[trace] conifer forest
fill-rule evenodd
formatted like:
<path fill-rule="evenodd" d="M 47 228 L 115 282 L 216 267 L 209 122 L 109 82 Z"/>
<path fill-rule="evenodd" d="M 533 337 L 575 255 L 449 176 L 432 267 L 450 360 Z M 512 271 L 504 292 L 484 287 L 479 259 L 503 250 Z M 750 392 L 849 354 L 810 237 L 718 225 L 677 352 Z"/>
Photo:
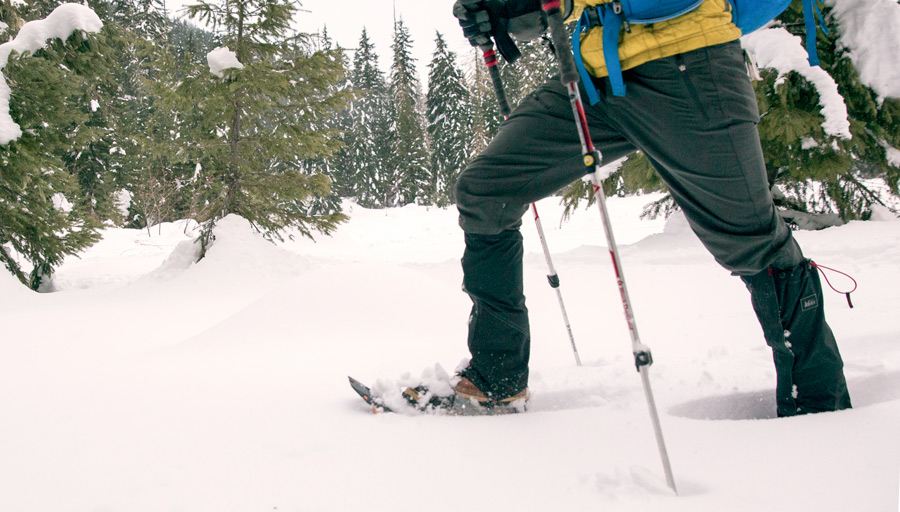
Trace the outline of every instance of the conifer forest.
<path fill-rule="evenodd" d="M 349 199 L 366 208 L 386 208 L 414 204 L 444 207 L 454 204 L 453 185 L 459 172 L 486 145 L 502 121 L 480 51 L 457 56 L 440 32 L 430 41 L 413 41 L 401 17 L 395 23 L 391 48 L 376 48 L 364 28 L 357 41 L 332 41 L 325 26 L 316 34 L 295 33 L 290 20 L 302 14 L 291 0 L 199 0 L 180 18 L 167 11 L 164 0 L 87 0 L 104 25 L 96 34 L 77 30 L 65 40 L 55 39 L 33 53 L 12 53 L 1 71 L 10 89 L 9 112 L 23 135 L 0 146 L 0 262 L 24 284 L 36 289 L 64 258 L 94 244 L 103 225 L 144 229 L 175 220 L 191 218 L 203 226 L 200 243 L 207 247 L 218 219 L 238 213 L 271 240 L 290 234 L 330 234 L 346 218 L 341 205 Z M 887 97 L 864 84 L 847 48 L 840 43 L 841 29 L 827 7 L 822 10 L 830 31 L 816 40 L 823 69 L 832 77 L 845 104 L 850 128 L 838 133 L 824 125 L 819 92 L 802 74 L 763 67 L 755 84 L 761 115 L 760 130 L 772 190 L 784 216 L 796 227 L 815 229 L 869 217 L 877 206 L 899 214 L 894 200 L 900 189 L 900 97 Z M 555 72 L 556 64 L 548 45 L 540 39 L 519 44 L 523 57 L 513 65 L 500 65 L 511 107 Z M 625 195 L 665 190 L 647 161 L 639 153 L 620 163 L 605 183 L 608 194 Z M 0 1 L 3 41 L 13 39 L 26 22 L 43 19 L 63 2 L 56 0 Z M 233 52 L 241 66 L 212 72 L 207 55 L 223 46 Z M 570 209 L 591 198 L 588 186 L 580 182 L 559 193 Z M 434 47 L 426 78 L 419 76 L 411 51 L 416 44 Z M 778 19 L 791 32 L 803 36 L 800 1 Z M 647 206 L 646 215 L 665 215 L 676 207 L 667 197 Z"/>

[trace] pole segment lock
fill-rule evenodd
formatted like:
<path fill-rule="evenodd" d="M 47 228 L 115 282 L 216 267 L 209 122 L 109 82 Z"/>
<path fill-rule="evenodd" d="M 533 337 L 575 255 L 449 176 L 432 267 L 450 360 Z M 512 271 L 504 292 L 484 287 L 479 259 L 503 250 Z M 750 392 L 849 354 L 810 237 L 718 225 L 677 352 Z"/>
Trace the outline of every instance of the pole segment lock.
<path fill-rule="evenodd" d="M 594 146 L 590 136 L 586 115 L 578 87 L 579 74 L 565 28 L 560 8 L 561 4 L 560 0 L 541 0 L 542 7 L 547 17 L 552 43 L 555 48 L 559 65 L 561 82 L 566 86 L 573 112 L 576 126 L 581 143 L 584 165 L 588 167 L 603 225 L 629 331 L 631 336 L 635 365 L 640 375 L 653 426 L 660 455 L 668 486 L 677 494 L 677 490 L 662 432 L 661 426 L 649 379 L 649 368 L 653 361 L 649 347 L 642 344 L 639 337 L 615 239 L 613 233 L 606 202 L 606 198 L 599 176 L 599 171 L 602 160 L 600 153 Z"/>
<path fill-rule="evenodd" d="M 553 264 L 536 205 L 532 202 L 532 208 L 534 215 L 535 223 L 548 268 L 549 273 L 547 277 L 549 285 L 554 289 L 557 297 L 561 312 L 567 332 L 576 362 L 577 366 L 582 366 L 579 354 L 576 345 L 565 305 L 562 296 L 560 288 L 560 280 Z"/>

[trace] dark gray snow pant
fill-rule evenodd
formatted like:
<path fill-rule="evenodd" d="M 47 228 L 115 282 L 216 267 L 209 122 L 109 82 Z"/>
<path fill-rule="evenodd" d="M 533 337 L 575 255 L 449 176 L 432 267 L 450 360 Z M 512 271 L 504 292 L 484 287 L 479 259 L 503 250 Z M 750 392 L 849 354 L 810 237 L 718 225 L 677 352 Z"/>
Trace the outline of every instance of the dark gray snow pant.
<path fill-rule="evenodd" d="M 787 226 L 777 214 L 768 187 L 763 156 L 756 126 L 760 116 L 739 43 L 734 41 L 647 63 L 624 73 L 628 89 L 625 97 L 612 96 L 606 79 L 596 80 L 601 97 L 599 104 L 585 107 L 591 136 L 606 163 L 640 150 L 648 158 L 685 214 L 693 231 L 721 265 L 739 276 L 752 276 L 771 269 L 792 269 L 806 260 Z M 460 176 L 456 191 L 461 226 L 465 233 L 466 249 L 462 261 L 465 289 L 473 301 L 468 343 L 473 360 L 465 373 L 479 388 L 497 398 L 513 395 L 527 386 L 530 337 L 522 283 L 522 239 L 518 229 L 529 204 L 552 194 L 585 174 L 579 141 L 567 92 L 558 79 L 554 77 L 520 103 L 489 145 Z M 779 374 L 793 371 L 775 360 Z M 832 366 L 842 368 L 839 356 Z"/>

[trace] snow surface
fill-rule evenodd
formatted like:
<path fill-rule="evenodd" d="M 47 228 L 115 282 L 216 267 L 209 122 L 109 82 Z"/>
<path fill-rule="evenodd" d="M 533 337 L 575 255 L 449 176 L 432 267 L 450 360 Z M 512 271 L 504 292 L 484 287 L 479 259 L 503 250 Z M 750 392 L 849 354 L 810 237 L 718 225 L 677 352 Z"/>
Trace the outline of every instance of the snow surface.
<path fill-rule="evenodd" d="M 66 39 L 76 30 L 81 30 L 93 33 L 99 32 L 102 27 L 102 23 L 98 16 L 87 6 L 71 3 L 61 5 L 55 9 L 43 20 L 35 20 L 25 23 L 13 39 L 0 45 L 0 70 L 4 68 L 8 62 L 9 55 L 13 51 L 23 54 L 32 53 L 44 47 L 49 39 L 57 38 Z M 22 133 L 20 127 L 11 117 L 9 111 L 9 104 L 11 92 L 4 75 L 0 72 L 0 144 L 4 145 L 19 138 Z"/>
<path fill-rule="evenodd" d="M 79 258 L 69 258 L 53 279 L 57 293 L 35 294 L 1 271 L 0 278 L 0 510 L 36 512 L 282 511 L 635 510 L 672 511 L 897 511 L 900 474 L 900 323 L 900 222 L 894 216 L 796 235 L 809 257 L 853 275 L 860 283 L 850 310 L 843 296 L 826 290 L 826 312 L 840 342 L 855 410 L 774 420 L 774 369 L 743 284 L 716 265 L 678 215 L 668 222 L 637 220 L 642 205 L 659 196 L 611 198 L 609 204 L 642 339 L 655 351 L 651 377 L 680 495 L 675 497 L 666 487 L 596 209 L 580 210 L 572 221 L 559 226 L 560 207 L 551 199 L 539 205 L 584 367 L 576 368 L 533 227 L 526 218 L 526 290 L 532 317 L 532 408 L 525 414 L 491 417 L 374 415 L 347 385 L 347 374 L 380 387 L 454 367 L 464 356 L 469 299 L 460 291 L 462 238 L 453 209 L 414 207 L 372 211 L 348 204 L 351 220 L 330 237 L 270 245 L 237 216 L 221 220 L 207 258 L 195 265 L 194 225 L 177 222 L 146 230 L 106 229 L 100 242 Z M 848 281 L 835 274 L 828 276 L 838 289 L 848 287 Z"/>
<path fill-rule="evenodd" d="M 207 54 L 207 62 L 211 73 L 220 78 L 224 76 L 224 70 L 229 69 L 241 69 L 245 66 L 239 62 L 235 53 L 226 47 L 218 47 Z"/>

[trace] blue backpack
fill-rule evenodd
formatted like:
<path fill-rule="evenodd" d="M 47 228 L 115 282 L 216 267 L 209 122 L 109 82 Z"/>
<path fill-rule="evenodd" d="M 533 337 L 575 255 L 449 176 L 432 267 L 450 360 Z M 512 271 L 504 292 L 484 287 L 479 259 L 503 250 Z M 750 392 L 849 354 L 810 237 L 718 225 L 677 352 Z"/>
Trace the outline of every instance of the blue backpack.
<path fill-rule="evenodd" d="M 630 24 L 650 24 L 672 19 L 697 9 L 705 0 L 616 0 L 612 2 L 585 8 L 576 26 L 572 42 L 574 57 L 591 105 L 599 102 L 599 95 L 583 63 L 580 50 L 580 34 L 596 26 L 602 26 L 603 52 L 613 93 L 617 96 L 625 96 L 625 88 L 618 52 L 618 40 L 621 28 L 630 31 Z M 792 0 L 727 0 L 731 5 L 733 21 L 744 35 L 760 28 L 787 9 Z M 810 64 L 814 66 L 819 64 L 816 51 L 816 16 L 818 16 L 823 32 L 828 33 L 817 4 L 820 0 L 802 0 L 807 34 L 807 48 Z"/>

